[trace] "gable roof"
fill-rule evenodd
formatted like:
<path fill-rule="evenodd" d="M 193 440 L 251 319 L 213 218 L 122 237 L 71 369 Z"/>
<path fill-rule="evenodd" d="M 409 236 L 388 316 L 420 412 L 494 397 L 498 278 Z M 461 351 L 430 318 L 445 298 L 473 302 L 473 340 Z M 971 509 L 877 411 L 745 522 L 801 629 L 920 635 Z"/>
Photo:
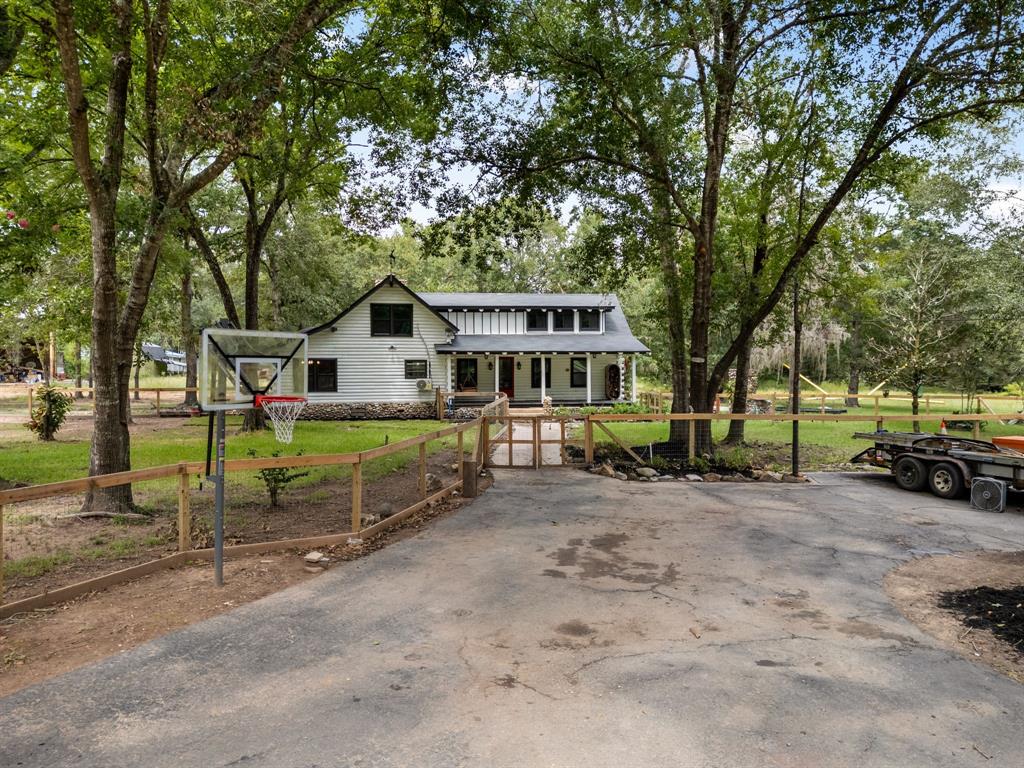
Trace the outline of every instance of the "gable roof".
<path fill-rule="evenodd" d="M 618 304 L 614 294 L 581 293 L 504 293 L 482 292 L 426 292 L 419 295 L 422 299 L 437 310 L 476 309 L 494 310 L 511 309 L 598 309 L 609 310 Z"/>
<path fill-rule="evenodd" d="M 309 335 L 313 334 L 332 326 L 379 289 L 386 284 L 390 287 L 400 287 L 441 321 L 447 327 L 454 332 L 458 331 L 457 326 L 451 322 L 426 301 L 420 295 L 413 291 L 398 278 L 393 273 L 378 282 L 332 319 L 322 324 L 302 331 L 302 333 Z"/>

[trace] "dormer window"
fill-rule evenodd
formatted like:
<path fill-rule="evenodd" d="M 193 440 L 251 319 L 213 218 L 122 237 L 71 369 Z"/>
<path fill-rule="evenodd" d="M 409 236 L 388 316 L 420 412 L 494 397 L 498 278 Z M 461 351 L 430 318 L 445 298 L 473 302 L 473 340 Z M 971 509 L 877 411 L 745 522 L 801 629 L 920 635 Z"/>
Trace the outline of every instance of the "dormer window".
<path fill-rule="evenodd" d="M 574 313 L 570 310 L 557 311 L 553 313 L 553 332 L 568 332 L 570 333 L 574 331 Z"/>
<path fill-rule="evenodd" d="M 588 331 L 593 332 L 599 332 L 601 326 L 599 310 L 593 310 L 581 309 L 578 314 L 579 316 L 579 330 L 582 332 Z"/>
<path fill-rule="evenodd" d="M 527 331 L 534 332 L 548 332 L 548 314 L 546 310 L 534 309 L 536 310 L 528 310 L 526 314 L 527 318 Z"/>

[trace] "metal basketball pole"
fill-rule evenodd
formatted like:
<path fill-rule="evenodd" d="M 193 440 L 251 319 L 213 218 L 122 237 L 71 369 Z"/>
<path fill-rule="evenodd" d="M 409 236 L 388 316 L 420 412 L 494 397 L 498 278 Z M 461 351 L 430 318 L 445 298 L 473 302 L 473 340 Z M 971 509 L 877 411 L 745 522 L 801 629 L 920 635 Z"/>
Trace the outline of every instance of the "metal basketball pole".
<path fill-rule="evenodd" d="M 214 534 L 214 552 L 215 586 L 223 586 L 224 507 L 225 479 L 224 463 L 225 459 L 225 412 L 221 410 L 216 413 L 216 437 L 217 441 L 216 454 L 216 474 L 213 480 L 216 484 L 215 499 Z"/>

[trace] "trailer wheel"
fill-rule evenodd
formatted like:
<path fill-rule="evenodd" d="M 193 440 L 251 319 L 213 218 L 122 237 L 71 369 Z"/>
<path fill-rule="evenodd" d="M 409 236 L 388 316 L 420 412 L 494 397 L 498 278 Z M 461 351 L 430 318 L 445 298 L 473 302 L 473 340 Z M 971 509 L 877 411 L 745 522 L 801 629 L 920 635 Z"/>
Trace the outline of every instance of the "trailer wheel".
<path fill-rule="evenodd" d="M 928 483 L 928 473 L 922 461 L 912 456 L 902 456 L 896 460 L 893 466 L 893 471 L 897 484 L 901 489 L 911 491 L 922 491 Z"/>
<path fill-rule="evenodd" d="M 928 482 L 931 492 L 936 496 L 947 499 L 957 498 L 963 491 L 964 483 L 960 469 L 953 464 L 946 462 L 939 462 L 932 467 L 928 477 Z"/>

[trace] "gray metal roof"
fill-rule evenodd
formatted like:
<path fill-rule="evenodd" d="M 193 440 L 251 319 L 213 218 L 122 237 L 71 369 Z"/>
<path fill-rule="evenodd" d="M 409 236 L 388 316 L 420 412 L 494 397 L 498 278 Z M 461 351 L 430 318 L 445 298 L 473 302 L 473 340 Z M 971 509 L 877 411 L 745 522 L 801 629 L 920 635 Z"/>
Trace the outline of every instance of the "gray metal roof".
<path fill-rule="evenodd" d="M 436 345 L 436 350 L 441 353 L 586 353 L 650 353 L 649 349 L 634 337 L 620 308 L 616 306 L 605 314 L 605 333 L 542 333 L 477 335 L 457 334 L 451 342 Z"/>
<path fill-rule="evenodd" d="M 503 309 L 556 308 L 600 308 L 609 309 L 618 305 L 617 297 L 613 294 L 580 293 L 562 294 L 456 292 L 452 293 L 438 292 L 418 292 L 419 297 L 437 311 L 467 308 L 493 310 Z"/>

